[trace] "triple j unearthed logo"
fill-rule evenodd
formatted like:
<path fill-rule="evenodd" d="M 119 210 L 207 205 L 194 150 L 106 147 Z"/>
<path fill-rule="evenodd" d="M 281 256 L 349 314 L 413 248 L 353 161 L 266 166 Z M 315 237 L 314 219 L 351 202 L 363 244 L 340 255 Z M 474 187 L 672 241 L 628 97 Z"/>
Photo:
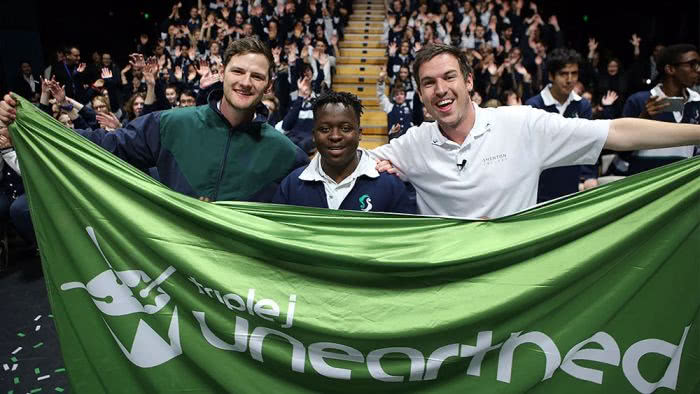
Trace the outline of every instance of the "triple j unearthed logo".
<path fill-rule="evenodd" d="M 99 274 L 85 284 L 80 282 L 69 282 L 61 285 L 61 290 L 83 289 L 87 291 L 95 305 L 106 316 L 122 316 L 143 313 L 147 315 L 154 315 L 161 311 L 170 301 L 170 296 L 159 286 L 171 275 L 176 271 L 174 267 L 170 266 L 154 280 L 141 270 L 134 270 L 116 271 L 105 256 L 98 242 L 93 227 L 86 227 L 86 231 L 109 268 Z M 164 363 L 182 354 L 179 331 L 178 311 L 175 306 L 171 319 L 168 331 L 169 343 L 164 340 L 147 322 L 140 318 L 130 351 L 126 348 L 106 319 L 102 318 L 107 327 L 124 355 L 134 364 L 143 368 L 150 368 Z"/>

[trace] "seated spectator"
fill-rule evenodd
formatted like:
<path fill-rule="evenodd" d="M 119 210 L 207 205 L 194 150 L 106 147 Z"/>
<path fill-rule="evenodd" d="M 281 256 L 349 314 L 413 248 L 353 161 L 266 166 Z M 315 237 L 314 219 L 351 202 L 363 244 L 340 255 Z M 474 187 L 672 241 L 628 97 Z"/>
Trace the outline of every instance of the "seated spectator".
<path fill-rule="evenodd" d="M 290 109 L 283 121 L 282 127 L 289 139 L 301 149 L 308 154 L 312 154 L 315 149 L 312 136 L 313 120 L 313 100 L 316 96 L 311 89 L 311 79 L 308 74 L 298 81 L 298 97 L 292 104 Z"/>
<path fill-rule="evenodd" d="M 548 56 L 546 66 L 551 84 L 547 85 L 539 94 L 527 100 L 526 104 L 553 113 L 557 113 L 567 118 L 580 118 L 591 119 L 592 111 L 590 103 L 572 91 L 578 79 L 579 65 L 582 61 L 581 57 L 576 51 L 560 48 L 555 50 Z M 579 183 L 583 180 L 585 189 L 597 186 L 598 171 L 595 166 L 574 165 L 550 168 L 542 171 L 539 182 L 537 199 L 538 203 L 546 201 L 579 191 Z"/>
<path fill-rule="evenodd" d="M 41 88 L 39 79 L 36 79 L 32 72 L 32 68 L 29 62 L 23 61 L 20 65 L 20 70 L 15 82 L 14 91 L 23 97 L 35 103 L 39 101 Z"/>
<path fill-rule="evenodd" d="M 185 90 L 181 92 L 179 96 L 178 107 L 188 107 L 195 106 L 196 104 L 196 96 L 193 91 L 189 90 Z"/>
<path fill-rule="evenodd" d="M 386 77 L 386 71 L 382 65 L 376 85 L 376 92 L 381 109 L 387 114 L 387 126 L 389 130 L 389 139 L 397 138 L 405 133 L 413 125 L 412 120 L 412 110 L 406 100 L 406 93 L 402 84 L 395 84 L 391 92 L 393 100 L 389 100 L 385 93 L 385 86 L 384 81 Z"/>
<path fill-rule="evenodd" d="M 145 94 L 141 93 L 134 93 L 124 105 L 123 110 L 125 115 L 121 120 L 123 126 L 140 116 L 143 110 L 144 106 L 145 98 Z"/>
<path fill-rule="evenodd" d="M 700 56 L 695 46 L 687 44 L 676 44 L 665 48 L 661 53 L 657 65 L 662 81 L 650 90 L 636 93 L 629 97 L 624 106 L 623 117 L 636 117 L 674 123 L 685 123 L 696 124 L 700 123 L 700 94 L 691 89 L 696 83 L 700 74 Z M 621 174 L 633 174 L 690 157 L 695 154 L 696 147 L 691 145 L 678 147 L 636 151 L 629 157 L 620 158 L 614 161 L 615 166 Z M 681 111 L 674 111 L 670 108 L 670 104 L 663 99 L 668 97 L 681 97 L 684 102 Z"/>
<path fill-rule="evenodd" d="M 378 173 L 375 168 L 376 164 L 365 150 L 358 148 L 361 137 L 360 120 L 363 108 L 358 98 L 350 93 L 329 91 L 321 95 L 315 102 L 313 108 L 314 116 L 313 137 L 319 153 L 314 158 L 309 165 L 295 170 L 283 180 L 272 202 L 277 203 L 335 209 L 406 213 L 416 213 L 416 205 L 411 203 L 403 183 L 395 176 L 385 173 Z"/>

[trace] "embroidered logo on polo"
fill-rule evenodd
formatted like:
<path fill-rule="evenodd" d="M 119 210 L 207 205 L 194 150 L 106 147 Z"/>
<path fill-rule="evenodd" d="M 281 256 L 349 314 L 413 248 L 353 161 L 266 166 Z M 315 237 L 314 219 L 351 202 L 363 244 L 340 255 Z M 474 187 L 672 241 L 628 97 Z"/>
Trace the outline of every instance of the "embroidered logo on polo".
<path fill-rule="evenodd" d="M 363 194 L 359 199 L 360 204 L 360 208 L 361 210 L 366 212 L 371 210 L 372 209 L 372 205 L 370 196 L 366 194 Z"/>
<path fill-rule="evenodd" d="M 505 162 L 508 158 L 506 153 L 500 153 L 502 154 L 498 154 L 487 157 L 482 159 L 483 164 L 486 165 L 490 165 L 498 163 Z"/>

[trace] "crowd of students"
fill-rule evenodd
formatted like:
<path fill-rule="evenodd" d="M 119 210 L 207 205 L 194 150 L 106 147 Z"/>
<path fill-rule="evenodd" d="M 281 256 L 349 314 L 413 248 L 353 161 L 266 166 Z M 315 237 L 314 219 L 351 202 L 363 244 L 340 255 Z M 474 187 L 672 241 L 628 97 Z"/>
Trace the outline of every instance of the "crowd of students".
<path fill-rule="evenodd" d="M 111 53 L 97 50 L 83 63 L 79 44 L 71 44 L 56 52 L 57 61 L 45 69 L 42 77 L 35 76 L 29 63 L 22 63 L 14 91 L 33 101 L 68 127 L 109 131 L 123 127 L 143 115 L 173 108 L 206 104 L 222 86 L 226 49 L 244 38 L 255 37 L 270 48 L 274 69 L 271 87 L 254 110 L 256 119 L 270 123 L 307 154 L 315 152 L 318 138 L 314 133 L 315 98 L 332 89 L 332 76 L 341 50 L 338 45 L 353 9 L 351 0 L 327 0 L 322 2 L 259 0 L 251 4 L 246 0 L 199 1 L 186 6 L 177 1 L 156 32 L 142 33 L 125 67 L 116 66 Z M 592 37 L 582 55 L 565 48 L 566 32 L 555 15 L 545 17 L 533 0 L 425 1 L 396 0 L 388 4 L 384 35 L 387 45 L 387 64 L 379 74 L 378 89 L 381 107 L 388 113 L 389 135 L 392 140 L 433 117 L 424 108 L 415 78 L 418 71 L 414 61 L 418 51 L 429 45 L 449 44 L 459 49 L 474 73 L 470 100 L 483 107 L 527 104 L 569 117 L 612 119 L 622 116 L 645 117 L 671 122 L 698 123 L 700 97 L 692 89 L 698 82 L 698 51 L 690 45 L 656 46 L 650 55 L 643 52 L 639 36 L 630 37 L 631 64 L 625 71 L 618 57 L 601 58 L 597 41 Z M 621 155 L 612 167 L 624 174 L 649 168 L 649 161 Z M 663 96 L 678 96 L 684 99 L 680 117 L 659 100 Z M 557 185 L 565 178 L 577 184 L 586 178 L 581 172 L 553 177 Z M 692 146 L 670 155 L 675 159 L 694 155 Z M 348 98 L 336 97 L 330 103 L 354 102 Z M 567 188 L 546 199 L 572 192 Z M 354 110 L 353 115 L 359 128 L 359 112 Z M 387 81 L 391 87 L 389 100 L 385 86 Z M 332 142 L 324 146 L 332 151 Z M 601 169 L 593 168 L 596 177 Z"/>

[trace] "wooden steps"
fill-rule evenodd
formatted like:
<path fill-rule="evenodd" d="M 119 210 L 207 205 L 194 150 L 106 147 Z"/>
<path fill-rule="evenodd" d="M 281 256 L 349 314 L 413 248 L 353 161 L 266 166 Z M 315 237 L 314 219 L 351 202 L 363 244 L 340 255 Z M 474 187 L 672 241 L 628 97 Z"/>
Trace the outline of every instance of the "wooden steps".
<path fill-rule="evenodd" d="M 365 109 L 361 119 L 361 125 L 363 132 L 363 137 L 360 144 L 363 148 L 370 149 L 380 146 L 388 142 L 387 131 L 387 115 L 379 108 L 379 104 L 376 94 L 376 85 L 380 66 L 386 64 L 386 42 L 384 42 L 384 25 L 386 18 L 384 2 L 380 0 L 360 0 L 353 4 L 354 11 L 344 32 L 344 40 L 339 42 L 340 56 L 336 60 L 336 71 L 333 81 L 333 90 L 353 93 L 359 97 Z"/>

